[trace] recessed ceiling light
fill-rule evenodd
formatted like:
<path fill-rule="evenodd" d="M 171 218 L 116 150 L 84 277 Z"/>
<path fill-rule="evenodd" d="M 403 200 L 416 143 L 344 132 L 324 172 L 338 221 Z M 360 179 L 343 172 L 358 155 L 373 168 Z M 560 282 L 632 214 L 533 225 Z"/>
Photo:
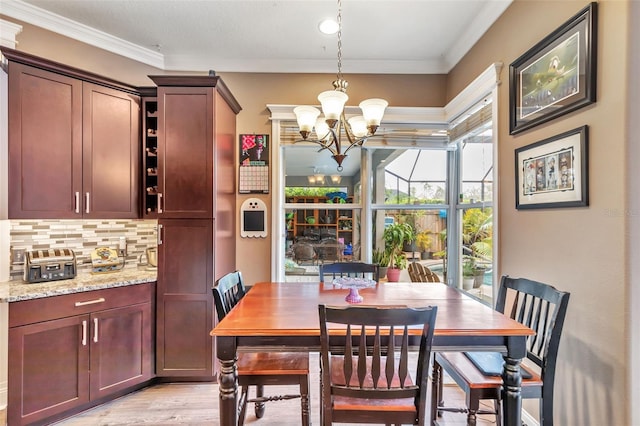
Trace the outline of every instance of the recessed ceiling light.
<path fill-rule="evenodd" d="M 334 19 L 326 19 L 322 21 L 321 21 L 319 25 L 318 26 L 319 30 L 324 34 L 331 35 L 337 33 L 338 29 L 339 29 L 338 24 Z"/>

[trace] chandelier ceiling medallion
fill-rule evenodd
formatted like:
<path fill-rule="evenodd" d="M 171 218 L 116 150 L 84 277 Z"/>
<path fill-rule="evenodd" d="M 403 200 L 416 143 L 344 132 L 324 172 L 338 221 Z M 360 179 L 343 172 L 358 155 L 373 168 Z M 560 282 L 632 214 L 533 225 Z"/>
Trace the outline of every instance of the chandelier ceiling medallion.
<path fill-rule="evenodd" d="M 334 90 L 324 91 L 318 95 L 324 117 L 319 117 L 321 111 L 311 106 L 299 106 L 294 108 L 302 140 L 296 142 L 306 141 L 320 145 L 320 151 L 328 150 L 332 153 L 332 157 L 338 164 L 338 171 L 343 171 L 342 163 L 350 150 L 354 147 L 361 147 L 369 137 L 374 135 L 380 124 L 388 103 L 385 99 L 376 98 L 364 100 L 359 105 L 363 115 L 355 116 L 345 120 L 344 107 L 348 99 L 346 92 L 348 83 L 342 76 L 342 42 L 341 38 L 342 22 L 341 9 L 342 1 L 338 0 L 338 12 L 337 16 L 338 30 L 337 34 L 338 46 L 338 67 L 337 78 L 333 83 Z M 315 130 L 316 139 L 310 137 L 311 133 Z M 346 139 L 343 144 L 343 135 Z"/>

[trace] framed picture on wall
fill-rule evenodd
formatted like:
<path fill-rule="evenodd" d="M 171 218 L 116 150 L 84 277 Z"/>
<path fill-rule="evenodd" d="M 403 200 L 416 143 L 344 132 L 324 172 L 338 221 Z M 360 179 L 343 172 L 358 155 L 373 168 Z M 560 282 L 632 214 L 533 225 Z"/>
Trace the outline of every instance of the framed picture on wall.
<path fill-rule="evenodd" d="M 524 209 L 557 208 L 562 207 L 579 207 L 588 205 L 588 126 L 583 126 L 553 137 L 519 148 L 515 150 L 516 182 L 516 209 Z"/>
<path fill-rule="evenodd" d="M 583 107 L 596 101 L 596 59 L 597 3 L 593 2 L 513 62 L 510 66 L 510 134 L 515 134 Z"/>

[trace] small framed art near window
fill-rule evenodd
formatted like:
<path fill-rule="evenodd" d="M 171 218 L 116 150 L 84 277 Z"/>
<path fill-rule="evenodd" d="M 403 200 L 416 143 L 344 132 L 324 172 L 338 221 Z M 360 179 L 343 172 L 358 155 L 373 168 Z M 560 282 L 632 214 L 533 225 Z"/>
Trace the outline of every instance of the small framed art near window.
<path fill-rule="evenodd" d="M 583 107 L 596 101 L 596 57 L 597 3 L 593 2 L 513 62 L 510 66 L 510 134 L 515 134 Z"/>
<path fill-rule="evenodd" d="M 532 209 L 588 206 L 588 126 L 583 126 L 553 137 L 519 148 L 515 150 L 516 170 L 516 209 Z"/>

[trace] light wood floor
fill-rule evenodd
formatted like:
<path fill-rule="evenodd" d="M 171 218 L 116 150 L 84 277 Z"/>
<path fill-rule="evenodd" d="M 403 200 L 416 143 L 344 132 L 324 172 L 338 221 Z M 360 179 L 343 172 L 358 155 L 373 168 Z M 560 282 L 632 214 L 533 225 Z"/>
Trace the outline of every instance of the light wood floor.
<path fill-rule="evenodd" d="M 174 384 L 162 384 L 147 388 L 118 399 L 57 423 L 56 426 L 84 426 L 147 425 L 161 426 L 166 425 L 219 425 L 218 398 L 218 384 L 186 383 Z M 259 426 L 294 426 L 300 424 L 300 406 L 299 399 L 267 403 L 265 415 L 262 419 L 257 419 L 253 412 L 253 407 L 248 407 L 245 424 Z M 310 362 L 311 370 L 310 394 L 311 408 L 311 420 L 314 425 L 319 425 L 318 368 L 317 354 L 312 354 Z M 447 405 L 464 406 L 464 396 L 455 385 L 445 385 L 444 395 Z M 466 414 L 445 413 L 439 424 L 445 426 L 462 425 L 466 424 Z M 271 394 L 296 393 L 298 387 L 292 386 L 278 387 L 272 386 L 264 389 Z M 493 416 L 479 416 L 478 426 L 485 426 L 495 423 Z"/>

